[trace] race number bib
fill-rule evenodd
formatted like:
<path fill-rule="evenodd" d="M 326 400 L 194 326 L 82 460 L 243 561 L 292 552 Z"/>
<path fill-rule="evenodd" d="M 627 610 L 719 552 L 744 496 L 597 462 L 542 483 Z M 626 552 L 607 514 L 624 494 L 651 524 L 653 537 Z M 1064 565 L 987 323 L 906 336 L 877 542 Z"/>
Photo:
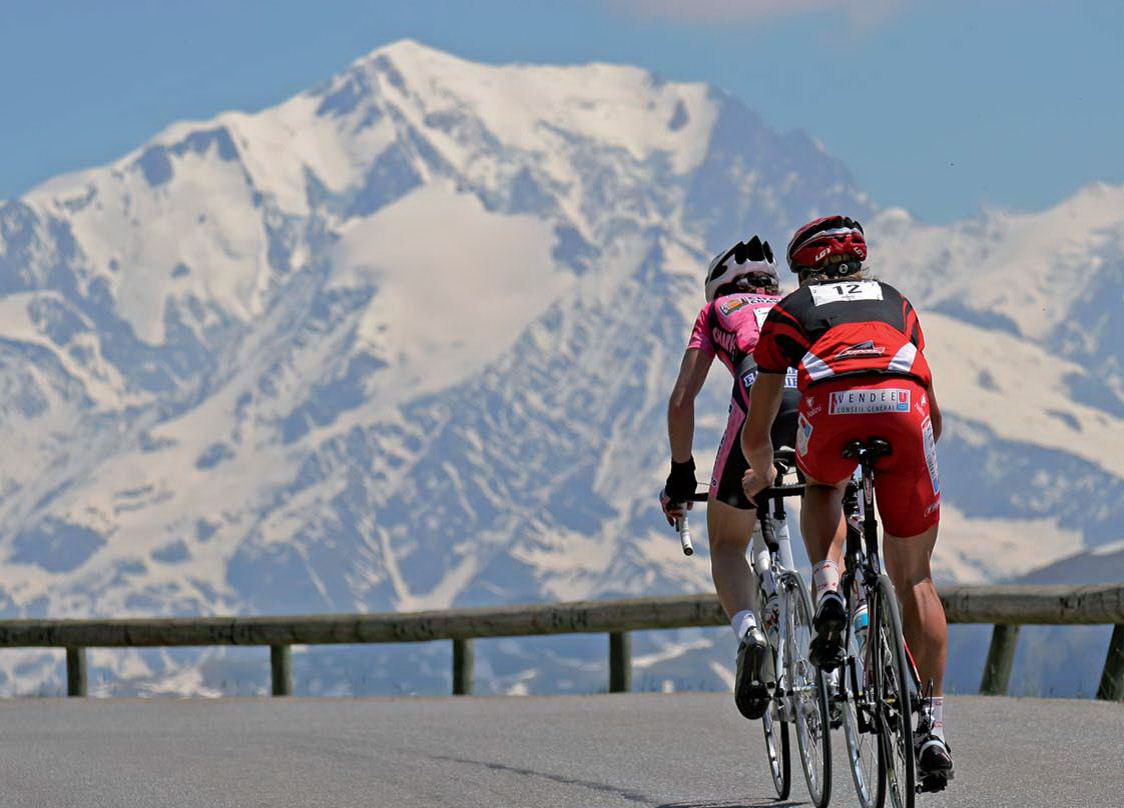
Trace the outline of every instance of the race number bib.
<path fill-rule="evenodd" d="M 810 287 L 815 306 L 822 306 L 830 303 L 863 300 L 882 300 L 883 296 L 880 284 L 874 281 L 860 281 L 856 282 L 839 282 L 814 285 Z"/>

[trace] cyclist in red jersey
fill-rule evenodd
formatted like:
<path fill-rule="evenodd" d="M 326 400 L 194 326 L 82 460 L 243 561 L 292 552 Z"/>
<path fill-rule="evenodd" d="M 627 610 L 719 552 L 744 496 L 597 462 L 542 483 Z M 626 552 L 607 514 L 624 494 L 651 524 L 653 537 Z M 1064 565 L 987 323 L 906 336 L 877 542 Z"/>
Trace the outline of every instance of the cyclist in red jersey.
<path fill-rule="evenodd" d="M 843 491 L 857 464 L 841 455 L 848 441 L 879 436 L 891 442 L 892 454 L 877 461 L 875 481 L 878 507 L 884 526 L 884 558 L 902 605 L 903 630 L 922 679 L 933 681 L 932 732 L 916 739 L 921 772 L 951 778 L 952 762 L 943 731 L 943 678 L 947 653 L 947 621 L 931 576 L 930 561 L 938 532 L 940 493 L 935 444 L 941 433 L 941 418 L 924 354 L 924 338 L 916 313 L 908 300 L 889 284 L 867 279 L 863 267 L 867 251 L 862 225 L 847 217 L 835 216 L 814 220 L 796 231 L 786 253 L 801 286 L 771 309 L 754 352 L 759 371 L 741 441 L 751 469 L 742 480 L 748 497 L 772 483 L 770 424 L 782 397 L 784 373 L 796 367 L 801 398 L 796 438 L 797 460 L 808 480 L 801 515 L 801 529 L 812 564 L 817 604 L 810 657 L 817 664 L 833 667 L 842 655 L 846 611 L 837 587 L 846 528 L 842 505 Z"/>
<path fill-rule="evenodd" d="M 668 406 L 668 430 L 672 456 L 671 469 L 660 501 L 669 523 L 689 509 L 696 486 L 692 448 L 694 425 L 694 400 L 701 389 L 716 355 L 734 376 L 729 418 L 712 474 L 707 512 L 712 576 L 716 591 L 739 641 L 734 702 L 747 718 L 759 718 L 768 703 L 768 682 L 771 663 L 766 639 L 758 623 L 754 600 L 757 589 L 745 554 L 757 522 L 740 484 L 746 465 L 739 438 L 756 372 L 753 356 L 762 322 L 781 296 L 771 247 L 756 236 L 720 253 L 709 265 L 705 289 L 707 302 L 698 315 Z M 774 436 L 779 443 L 791 446 L 795 438 L 796 409 L 799 401 L 793 373 L 787 403 L 773 423 Z"/>

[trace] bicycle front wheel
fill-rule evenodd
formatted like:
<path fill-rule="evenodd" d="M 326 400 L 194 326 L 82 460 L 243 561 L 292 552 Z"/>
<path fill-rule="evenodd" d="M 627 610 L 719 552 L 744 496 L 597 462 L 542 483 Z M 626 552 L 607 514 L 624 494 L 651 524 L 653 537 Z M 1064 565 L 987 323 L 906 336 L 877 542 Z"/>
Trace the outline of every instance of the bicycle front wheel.
<path fill-rule="evenodd" d="M 771 777 L 779 800 L 788 799 L 791 787 L 791 764 L 788 725 L 780 718 L 773 718 L 771 706 L 762 717 L 766 749 Z"/>
<path fill-rule="evenodd" d="M 831 790 L 830 716 L 825 673 L 810 662 L 808 655 L 812 632 L 812 610 L 810 596 L 802 578 L 796 573 L 785 577 L 787 621 L 786 677 L 791 695 L 791 703 L 801 761 L 812 802 L 818 808 L 825 808 L 830 799 Z"/>
<path fill-rule="evenodd" d="M 914 808 L 916 774 L 912 727 L 912 713 L 909 685 L 911 679 L 896 593 L 888 577 L 883 573 L 878 579 L 871 614 L 872 621 L 869 641 L 873 643 L 874 687 L 877 714 L 886 768 L 887 786 L 894 808 Z"/>

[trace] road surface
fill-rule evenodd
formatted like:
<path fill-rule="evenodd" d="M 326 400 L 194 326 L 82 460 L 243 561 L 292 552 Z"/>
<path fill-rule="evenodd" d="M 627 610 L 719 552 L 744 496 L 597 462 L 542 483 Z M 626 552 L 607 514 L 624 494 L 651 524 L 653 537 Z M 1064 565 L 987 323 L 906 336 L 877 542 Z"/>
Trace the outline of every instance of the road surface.
<path fill-rule="evenodd" d="M 576 697 L 154 700 L 16 700 L 0 703 L 0 804 L 9 808 L 314 808 L 418 808 L 434 806 L 465 808 L 726 808 L 777 805 L 765 767 L 759 724 L 739 718 L 728 694 L 623 694 Z M 1089 701 L 951 697 L 945 715 L 957 765 L 957 779 L 943 796 L 922 795 L 919 806 L 1057 807 L 1124 805 L 1124 706 Z M 844 768 L 842 735 L 836 732 L 833 806 L 855 806 L 849 772 Z M 794 760 L 794 794 L 783 806 L 807 804 L 808 797 L 798 762 Z"/>

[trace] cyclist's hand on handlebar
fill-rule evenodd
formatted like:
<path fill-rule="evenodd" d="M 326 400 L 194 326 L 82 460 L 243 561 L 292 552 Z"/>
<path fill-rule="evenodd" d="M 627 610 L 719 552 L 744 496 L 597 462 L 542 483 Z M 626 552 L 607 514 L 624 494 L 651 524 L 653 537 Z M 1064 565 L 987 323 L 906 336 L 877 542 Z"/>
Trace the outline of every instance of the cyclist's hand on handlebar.
<path fill-rule="evenodd" d="M 667 520 L 669 525 L 674 526 L 676 519 L 686 515 L 686 511 L 692 508 L 693 504 L 692 500 L 680 501 L 672 500 L 669 496 L 665 487 L 660 493 L 660 502 L 664 515 Z"/>
<path fill-rule="evenodd" d="M 769 465 L 761 470 L 760 474 L 753 469 L 748 469 L 743 476 L 742 481 L 743 490 L 747 498 L 752 502 L 761 491 L 772 486 L 776 479 L 777 472 L 773 464 Z"/>
<path fill-rule="evenodd" d="M 697 485 L 695 478 L 695 466 L 693 457 L 682 463 L 671 460 L 671 469 L 664 487 L 660 495 L 661 508 L 670 525 L 674 525 L 675 518 L 682 517 L 693 505 L 692 497 L 694 496 Z"/>

